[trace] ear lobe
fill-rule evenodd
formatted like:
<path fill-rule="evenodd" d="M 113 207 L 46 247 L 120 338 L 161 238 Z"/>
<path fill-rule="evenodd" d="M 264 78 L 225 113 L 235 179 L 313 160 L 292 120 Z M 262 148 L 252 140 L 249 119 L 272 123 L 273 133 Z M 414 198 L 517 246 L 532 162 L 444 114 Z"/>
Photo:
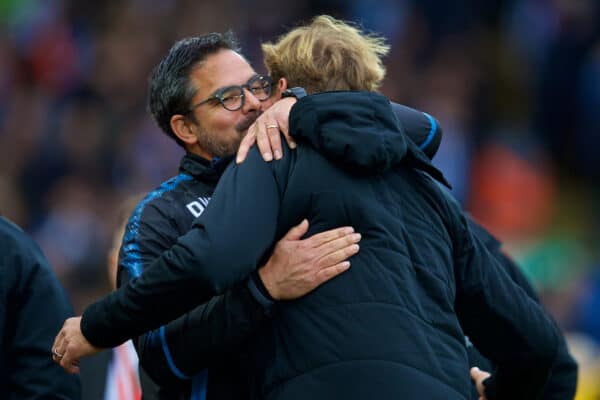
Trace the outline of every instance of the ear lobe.
<path fill-rule="evenodd" d="M 177 137 L 183 142 L 191 145 L 197 143 L 197 137 L 190 122 L 184 116 L 180 114 L 176 114 L 171 117 L 170 124 L 171 128 Z"/>

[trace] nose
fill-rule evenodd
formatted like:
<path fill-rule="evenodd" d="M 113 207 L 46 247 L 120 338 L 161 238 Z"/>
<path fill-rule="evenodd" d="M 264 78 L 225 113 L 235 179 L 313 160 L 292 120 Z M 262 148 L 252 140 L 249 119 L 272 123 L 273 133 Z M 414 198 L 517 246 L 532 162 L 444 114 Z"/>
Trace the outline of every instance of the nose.
<path fill-rule="evenodd" d="M 244 113 L 255 112 L 261 110 L 261 102 L 257 99 L 253 93 L 246 88 L 244 88 L 244 93 L 245 99 L 243 109 L 242 109 Z"/>

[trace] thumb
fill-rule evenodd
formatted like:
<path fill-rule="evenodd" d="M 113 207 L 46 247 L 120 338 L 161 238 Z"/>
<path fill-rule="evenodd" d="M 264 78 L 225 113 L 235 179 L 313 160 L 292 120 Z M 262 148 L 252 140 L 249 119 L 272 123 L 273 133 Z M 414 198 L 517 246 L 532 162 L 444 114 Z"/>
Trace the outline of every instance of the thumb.
<path fill-rule="evenodd" d="M 477 390 L 480 395 L 483 396 L 485 395 L 485 388 L 483 384 L 483 381 L 490 376 L 491 376 L 491 374 L 485 371 L 480 370 L 478 367 L 473 367 L 470 371 L 471 378 L 472 378 L 476 385 Z"/>
<path fill-rule="evenodd" d="M 300 224 L 297 225 L 291 228 L 288 232 L 284 237 L 283 239 L 290 240 L 299 240 L 308 230 L 309 224 L 307 219 L 303 219 Z"/>

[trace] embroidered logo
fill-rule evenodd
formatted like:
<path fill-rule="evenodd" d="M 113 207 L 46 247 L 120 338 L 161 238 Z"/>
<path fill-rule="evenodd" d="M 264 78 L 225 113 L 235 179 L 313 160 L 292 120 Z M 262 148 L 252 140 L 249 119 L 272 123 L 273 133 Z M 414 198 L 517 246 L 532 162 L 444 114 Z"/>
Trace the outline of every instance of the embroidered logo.
<path fill-rule="evenodd" d="M 186 207 L 192 214 L 194 217 L 198 217 L 203 213 L 211 198 L 209 197 L 199 197 L 198 199 L 187 204 Z"/>

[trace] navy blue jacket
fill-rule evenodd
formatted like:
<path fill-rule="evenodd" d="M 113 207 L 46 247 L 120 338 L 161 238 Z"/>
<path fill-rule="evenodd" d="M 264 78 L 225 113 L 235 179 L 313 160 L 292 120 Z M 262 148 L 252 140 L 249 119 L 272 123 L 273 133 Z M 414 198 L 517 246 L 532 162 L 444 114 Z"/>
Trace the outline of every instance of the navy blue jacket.
<path fill-rule="evenodd" d="M 250 280 L 245 284 L 239 285 L 156 330 L 143 334 L 135 341 L 141 368 L 151 379 L 141 373 L 141 383 L 145 399 L 233 399 L 242 397 L 246 389 L 246 374 L 238 369 L 241 348 L 245 341 L 267 317 L 272 302 L 253 286 L 254 281 Z M 127 224 L 119 257 L 118 287 L 140 276 L 144 269 L 175 243 L 178 238 L 190 230 L 193 222 L 205 209 L 227 162 L 210 162 L 192 154 L 186 154 L 181 161 L 179 174 L 163 183 L 143 198 L 133 212 Z"/>
<path fill-rule="evenodd" d="M 73 312 L 63 289 L 38 245 L 19 228 L 5 218 L 0 217 L 0 393 L 2 398 L 11 400 L 38 399 L 79 399 L 81 390 L 78 377 L 68 374 L 52 360 L 51 348 L 56 334 L 62 326 L 64 320 L 72 316 Z"/>
<path fill-rule="evenodd" d="M 538 305 L 517 287 L 472 233 L 462 213 L 431 178 L 444 179 L 419 149 L 399 132 L 399 126 L 385 97 L 373 93 L 339 92 L 326 96 L 316 95 L 300 100 L 293 109 L 289 127 L 302 145 L 281 160 L 266 164 L 254 148 L 243 165 L 230 165 L 216 188 L 212 203 L 185 234 L 135 281 L 86 309 L 82 322 L 83 333 L 94 345 L 109 346 L 159 325 L 245 279 L 268 255 L 273 244 L 292 226 L 308 215 L 313 233 L 343 225 L 352 225 L 363 234 L 360 252 L 352 258 L 352 269 L 299 300 L 279 305 L 278 313 L 250 347 L 255 352 L 253 378 L 257 398 L 393 398 L 468 399 L 470 387 L 464 333 L 498 366 L 495 382 L 504 398 L 533 398 L 543 386 L 555 357 L 559 333 Z M 345 112 L 330 113 L 342 103 Z M 519 379 L 526 371 L 529 381 Z"/>

